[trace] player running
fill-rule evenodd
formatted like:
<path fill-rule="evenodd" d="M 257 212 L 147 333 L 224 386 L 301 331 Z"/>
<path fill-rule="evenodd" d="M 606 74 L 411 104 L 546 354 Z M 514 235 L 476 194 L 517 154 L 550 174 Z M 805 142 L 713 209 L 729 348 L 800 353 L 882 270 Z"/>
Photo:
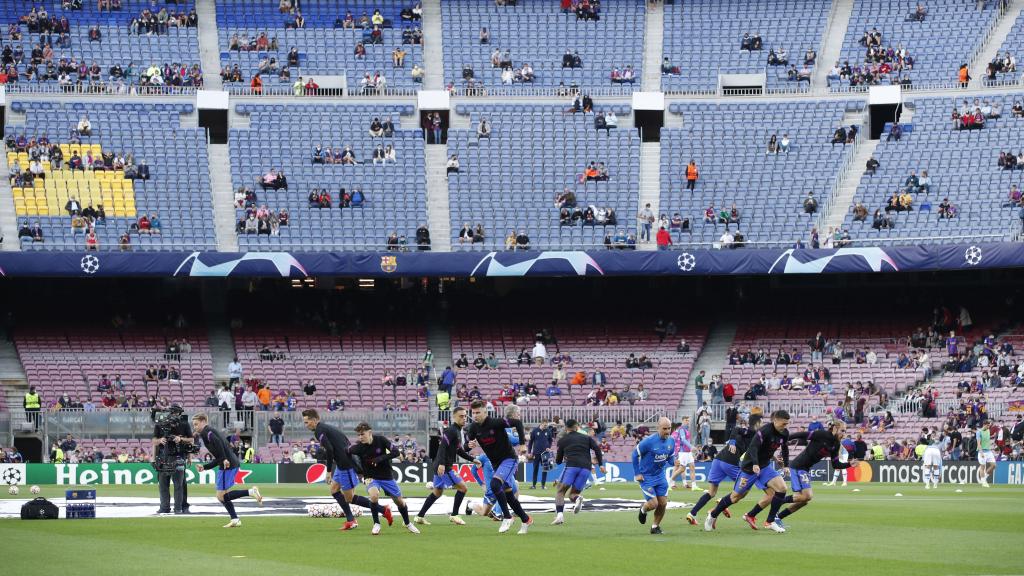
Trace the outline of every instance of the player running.
<path fill-rule="evenodd" d="M 558 487 L 555 498 L 556 516 L 551 525 L 559 525 L 564 523 L 564 507 L 566 491 L 570 493 L 570 500 L 573 504 L 573 513 L 578 515 L 583 503 L 582 493 L 590 478 L 592 467 L 591 453 L 593 453 L 601 472 L 605 473 L 602 451 L 594 438 L 588 434 L 579 432 L 578 421 L 569 418 L 566 423 L 566 433 L 558 440 L 555 465 L 566 463 L 558 482 Z"/>
<path fill-rule="evenodd" d="M 925 427 L 925 439 L 927 446 L 924 452 L 922 462 L 922 475 L 926 490 L 933 487 L 937 489 L 941 479 L 943 463 L 942 454 L 948 449 L 949 439 L 936 428 L 930 432 Z"/>
<path fill-rule="evenodd" d="M 490 486 L 494 473 L 494 468 L 486 454 L 480 454 L 474 462 L 473 475 L 479 485 L 485 488 L 485 494 L 481 502 L 476 504 L 467 503 L 465 512 L 468 516 L 474 513 L 485 517 L 490 516 L 497 521 L 501 521 L 505 510 L 499 508 L 500 516 L 494 512 L 497 500 Z M 517 482 L 513 476 L 505 491 L 510 492 L 518 498 L 519 488 Z"/>
<path fill-rule="evenodd" d="M 503 512 L 503 519 L 498 533 L 506 533 L 514 523 L 510 511 L 514 512 L 523 523 L 517 534 L 527 534 L 529 526 L 533 523 L 533 519 L 526 514 L 515 494 L 505 492 L 511 485 L 518 463 L 518 456 L 506 428 L 513 428 L 518 439 L 524 438 L 525 434 L 522 422 L 517 419 L 488 417 L 485 401 L 477 400 L 471 404 L 473 423 L 468 427 L 467 437 L 478 442 L 483 451 L 493 463 L 498 463 L 490 483 L 490 487 Z M 524 449 L 520 444 L 519 449 Z"/>
<path fill-rule="evenodd" d="M 750 440 L 756 432 L 763 417 L 759 414 L 751 414 L 748 418 L 747 427 L 735 428 L 732 436 L 723 450 L 719 451 L 711 466 L 708 476 L 708 487 L 701 496 L 685 518 L 692 525 L 696 525 L 698 512 L 711 500 L 716 496 L 721 482 L 726 479 L 734 483 L 739 478 L 740 472 L 739 463 L 740 457 L 746 450 Z M 722 512 L 727 518 L 732 516 L 727 509 Z"/>
<path fill-rule="evenodd" d="M 787 509 L 780 512 L 773 520 L 776 525 L 785 530 L 782 520 L 810 503 L 813 498 L 810 471 L 815 464 L 822 459 L 829 458 L 834 468 L 844 470 L 856 464 L 856 460 L 842 460 L 841 455 L 844 450 L 842 442 L 846 429 L 846 423 L 835 419 L 827 429 L 818 429 L 810 433 L 805 431 L 791 434 L 789 440 L 806 440 L 809 444 L 793 461 L 790 468 L 791 484 L 793 495 L 784 497 L 784 503 L 792 503 Z"/>
<path fill-rule="evenodd" d="M 848 439 L 840 439 L 840 443 L 837 461 L 840 463 L 848 463 L 850 459 L 850 448 L 853 442 Z M 822 484 L 826 486 L 834 486 L 841 476 L 843 487 L 847 486 L 847 481 L 848 475 L 847 471 L 848 467 L 844 467 L 834 466 L 833 475 L 831 481 Z M 791 436 L 791 440 L 796 439 L 796 436 L 803 433 L 798 433 Z"/>
<path fill-rule="evenodd" d="M 786 487 L 781 474 L 771 465 L 776 450 L 781 450 L 784 474 L 789 465 L 788 454 L 788 432 L 786 428 L 790 418 L 786 410 L 777 410 L 772 414 L 770 423 L 763 426 L 752 437 L 747 448 L 740 460 L 741 473 L 729 497 L 721 499 L 716 508 L 709 513 L 705 520 L 704 530 L 709 531 L 715 530 L 717 517 L 733 504 L 742 499 L 754 484 L 765 491 L 766 497 L 753 507 L 743 518 L 752 529 L 757 530 L 756 515 L 770 502 L 771 507 L 765 527 L 777 532 L 785 532 L 784 528 L 777 525 L 774 521 L 778 511 L 785 501 Z"/>
<path fill-rule="evenodd" d="M 432 482 L 433 490 L 427 497 L 414 520 L 416 524 L 431 525 L 424 517 L 430 508 L 442 495 L 444 490 L 448 488 L 456 488 L 452 511 L 448 518 L 450 522 L 457 525 L 464 525 L 465 521 L 460 518 L 458 514 L 467 491 L 466 483 L 454 472 L 453 467 L 458 457 L 475 462 L 477 461 L 464 449 L 463 436 L 463 429 L 466 423 L 467 413 L 465 407 L 457 407 L 452 412 L 452 422 L 441 435 L 438 447 L 432 466 L 435 474 Z"/>
<path fill-rule="evenodd" d="M 354 462 L 349 452 L 350 442 L 345 434 L 335 427 L 322 422 L 316 409 L 307 409 L 302 411 L 303 422 L 307 429 L 313 432 L 314 439 L 319 443 L 328 459 L 328 465 L 333 468 L 330 486 L 331 495 L 339 504 L 346 517 L 346 521 L 340 530 L 347 531 L 358 527 L 358 523 L 354 518 L 350 504 L 354 504 L 370 510 L 375 515 L 381 512 L 390 524 L 392 520 L 390 508 L 379 506 L 363 496 L 354 495 L 354 489 L 359 483 Z"/>
<path fill-rule="evenodd" d="M 403 519 L 406 528 L 410 533 L 419 534 L 419 530 L 411 523 L 407 507 L 404 501 L 400 487 L 394 479 L 391 461 L 400 456 L 400 452 L 395 450 L 391 442 L 383 436 L 373 434 L 371 426 L 366 422 L 360 422 L 355 429 L 358 442 L 349 448 L 349 452 L 360 461 L 363 478 L 370 480 L 367 489 L 372 504 L 377 506 L 381 491 L 393 500 Z M 371 508 L 374 525 L 371 531 L 371 535 L 380 535 L 381 529 L 378 513 L 375 509 Z M 389 507 L 381 507 L 386 510 L 385 517 L 390 527 L 393 522 L 393 518 Z"/>
<path fill-rule="evenodd" d="M 241 526 L 241 522 L 237 515 L 233 504 L 233 500 L 247 496 L 252 496 L 262 506 L 263 498 L 258 488 L 254 486 L 247 490 L 230 490 L 235 483 L 235 478 L 240 466 L 239 459 L 226 440 L 219 431 L 209 426 L 208 417 L 205 413 L 196 413 L 192 419 L 192 428 L 197 431 L 202 442 L 213 458 L 208 462 L 200 466 L 200 470 L 208 470 L 217 467 L 215 479 L 217 500 L 220 501 L 229 514 L 231 520 L 223 528 L 233 528 Z"/>
<path fill-rule="evenodd" d="M 667 417 L 661 417 L 658 422 L 658 431 L 640 441 L 631 455 L 632 465 L 636 473 L 635 480 L 640 484 L 640 488 L 646 499 L 639 512 L 638 517 L 640 523 L 645 525 L 648 512 L 654 510 L 654 520 L 650 529 L 650 534 L 663 534 L 660 524 L 665 514 L 667 504 L 668 482 L 664 471 L 671 463 L 675 448 L 675 442 L 670 438 L 672 423 Z"/>
<path fill-rule="evenodd" d="M 979 464 L 978 473 L 979 481 L 981 486 L 986 488 L 990 487 L 987 481 L 988 476 L 994 471 L 996 464 L 995 457 L 992 448 L 992 443 L 990 430 L 988 426 L 982 425 L 979 429 L 975 430 L 972 426 L 977 442 L 977 456 Z"/>
<path fill-rule="evenodd" d="M 669 477 L 671 489 L 675 489 L 676 485 L 675 478 L 682 474 L 684 482 L 684 489 L 690 489 L 697 490 L 695 475 L 695 462 L 692 449 L 690 423 L 690 417 L 684 417 L 680 426 L 676 428 L 672 435 L 676 449 L 676 462 Z M 690 473 L 690 481 L 687 483 L 685 471 L 688 469 Z"/>

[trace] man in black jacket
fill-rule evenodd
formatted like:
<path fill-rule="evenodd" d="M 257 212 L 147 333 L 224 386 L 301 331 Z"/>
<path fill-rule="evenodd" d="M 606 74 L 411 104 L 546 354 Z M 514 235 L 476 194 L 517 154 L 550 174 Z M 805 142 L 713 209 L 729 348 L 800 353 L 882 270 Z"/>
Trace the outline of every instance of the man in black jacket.
<path fill-rule="evenodd" d="M 254 486 L 247 490 L 231 490 L 235 483 L 235 477 L 239 470 L 240 464 L 238 457 L 224 437 L 220 432 L 209 425 L 208 416 L 204 413 L 196 413 L 192 419 L 192 428 L 197 431 L 200 439 L 213 458 L 199 469 L 203 471 L 217 468 L 216 477 L 216 496 L 228 512 L 231 519 L 225 528 L 241 527 L 241 522 L 237 515 L 233 504 L 233 500 L 247 496 L 252 496 L 261 506 L 263 498 L 258 488 Z"/>

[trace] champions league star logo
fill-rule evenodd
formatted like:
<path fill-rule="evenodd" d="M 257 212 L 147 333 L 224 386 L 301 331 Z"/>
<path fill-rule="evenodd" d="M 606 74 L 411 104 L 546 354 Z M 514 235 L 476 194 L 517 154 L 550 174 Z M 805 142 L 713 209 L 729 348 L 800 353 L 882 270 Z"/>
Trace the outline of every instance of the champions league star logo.
<path fill-rule="evenodd" d="M 777 273 L 776 268 L 783 262 L 781 273 L 788 274 L 814 274 L 821 273 L 835 260 L 835 271 L 848 272 L 860 271 L 861 263 L 866 264 L 872 272 L 881 272 L 883 263 L 888 265 L 892 271 L 898 271 L 898 267 L 891 257 L 882 248 L 874 247 L 866 247 L 864 248 L 842 248 L 834 250 L 831 254 L 805 262 L 800 261 L 794 256 L 796 249 L 789 249 L 783 252 L 774 262 L 768 272 Z M 844 265 L 842 260 L 855 259 L 861 261 Z"/>
<path fill-rule="evenodd" d="M 677 259 L 677 265 L 681 271 L 685 272 L 689 272 L 695 269 L 696 261 L 695 256 L 689 253 L 683 252 Z"/>
<path fill-rule="evenodd" d="M 588 268 L 594 268 L 601 276 L 604 272 L 594 259 L 585 252 L 577 251 L 552 251 L 548 252 L 542 252 L 535 257 L 505 265 L 498 261 L 499 252 L 491 252 L 484 256 L 469 275 L 475 276 L 481 269 L 486 277 L 520 277 L 528 275 L 534 266 L 542 262 L 553 262 L 562 261 L 570 266 L 577 276 L 586 276 Z"/>
<path fill-rule="evenodd" d="M 100 263 L 98 257 L 91 255 L 87 255 L 80 260 L 80 267 L 83 272 L 90 275 L 94 274 L 100 269 Z"/>
<path fill-rule="evenodd" d="M 983 258 L 983 254 L 981 248 L 973 245 L 966 249 L 964 257 L 966 262 L 969 266 L 975 266 L 979 264 Z"/>
<path fill-rule="evenodd" d="M 217 264 L 209 265 L 201 261 L 201 252 L 194 252 L 185 258 L 174 272 L 173 276 L 177 276 L 186 270 L 188 276 L 195 277 L 229 277 L 237 267 L 244 262 L 267 262 L 274 268 L 281 277 L 292 277 L 292 268 L 296 269 L 300 272 L 302 277 L 308 277 L 308 273 L 300 262 L 289 253 L 253 252 L 246 253 L 238 257 Z M 191 263 L 191 268 L 185 267 Z"/>
<path fill-rule="evenodd" d="M 20 483 L 22 479 L 21 475 L 21 471 L 17 468 L 13 467 L 5 468 L 2 475 L 2 480 L 4 484 L 11 485 L 15 485 Z"/>

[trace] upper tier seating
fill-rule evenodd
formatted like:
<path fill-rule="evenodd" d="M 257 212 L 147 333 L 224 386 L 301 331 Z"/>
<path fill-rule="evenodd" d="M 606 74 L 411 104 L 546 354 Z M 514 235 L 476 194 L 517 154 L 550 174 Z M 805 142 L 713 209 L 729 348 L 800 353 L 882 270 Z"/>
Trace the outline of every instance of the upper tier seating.
<path fill-rule="evenodd" d="M 447 0 L 442 2 L 443 22 L 443 43 L 445 54 L 445 82 L 462 89 L 466 84 L 463 73 L 465 65 L 472 68 L 475 80 L 483 83 L 485 89 L 554 88 L 562 84 L 568 87 L 575 84 L 585 89 L 619 87 L 624 93 L 640 89 L 644 47 L 645 0 L 619 0 L 602 2 L 600 20 L 582 20 L 572 13 L 562 13 L 557 2 L 550 0 L 519 0 L 516 6 L 496 6 L 494 2 L 473 0 Z M 491 65 L 491 54 L 496 49 L 502 52 L 509 51 L 513 68 L 519 71 L 526 62 L 534 69 L 534 81 L 502 86 L 502 69 Z M 613 68 L 623 69 L 627 66 L 633 66 L 635 83 L 613 84 L 610 79 Z M 582 65 L 578 68 L 562 68 L 563 57 L 567 50 L 579 53 Z M 490 31 L 490 41 L 486 45 L 479 42 L 480 30 L 485 27 Z"/>
<path fill-rule="evenodd" d="M 769 66 L 768 60 L 769 51 L 784 49 L 788 55 L 788 62 L 802 70 L 807 50 L 820 51 L 821 37 L 830 11 L 831 1 L 781 0 L 744 0 L 724 2 L 717 0 L 695 0 L 665 5 L 663 56 L 668 58 L 670 65 L 680 69 L 680 75 L 662 75 L 662 89 L 667 92 L 705 91 L 717 89 L 719 73 L 766 73 L 767 89 L 807 90 L 809 83 L 787 80 L 787 65 Z M 741 50 L 741 41 L 746 33 L 761 36 L 762 50 Z M 832 63 L 815 62 L 826 70 Z M 814 63 L 806 69 L 816 70 Z"/>
<path fill-rule="evenodd" d="M 412 90 L 421 85 L 414 82 L 410 73 L 413 65 L 424 66 L 422 44 L 403 43 L 403 31 L 421 26 L 418 20 L 402 20 L 401 9 L 411 7 L 413 3 L 394 0 L 305 0 L 301 3 L 301 13 L 305 20 L 304 28 L 286 27 L 286 22 L 294 19 L 293 15 L 280 13 L 278 1 L 229 0 L 218 2 L 217 21 L 221 65 L 225 68 L 239 65 L 245 87 L 249 85 L 252 75 L 259 70 L 259 61 L 275 57 L 281 67 L 287 66 L 287 54 L 294 47 L 299 52 L 299 65 L 289 70 L 292 78 L 284 85 L 288 87 L 300 76 L 346 76 L 350 90 L 354 90 L 365 73 L 373 75 L 378 71 L 384 75 L 390 88 Z M 337 27 L 334 22 L 350 11 L 357 23 L 364 13 L 370 17 L 378 9 L 386 24 L 381 29 L 381 43 L 373 44 L 364 35 L 370 35 L 371 29 Z M 276 39 L 278 50 L 231 50 L 231 38 L 236 35 L 254 42 L 260 34 L 265 34 L 270 42 Z M 398 46 L 407 52 L 403 68 L 393 65 L 392 53 Z M 355 50 L 358 42 L 363 42 L 366 50 L 365 57 L 356 57 Z M 272 86 L 279 83 L 276 75 L 266 75 L 265 86 Z"/>

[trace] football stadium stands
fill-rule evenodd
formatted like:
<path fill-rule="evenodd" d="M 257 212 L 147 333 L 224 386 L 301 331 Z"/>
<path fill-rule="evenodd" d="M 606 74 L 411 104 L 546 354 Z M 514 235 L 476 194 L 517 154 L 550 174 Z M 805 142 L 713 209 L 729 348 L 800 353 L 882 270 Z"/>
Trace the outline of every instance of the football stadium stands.
<path fill-rule="evenodd" d="M 252 2 L 248 0 L 232 0 L 218 3 L 217 19 L 220 60 L 223 68 L 240 67 L 242 86 L 250 86 L 252 76 L 259 71 L 261 62 L 266 60 L 267 69 L 262 75 L 266 88 L 279 84 L 290 89 L 297 77 L 344 76 L 350 89 L 358 87 L 362 78 L 381 73 L 389 89 L 413 90 L 418 86 L 411 74 L 413 65 L 424 66 L 422 43 L 413 43 L 411 32 L 419 28 L 419 20 L 402 19 L 402 8 L 411 6 L 407 2 L 371 0 L 307 0 L 302 2 L 300 14 L 305 19 L 302 28 L 294 27 L 296 13 L 281 13 L 277 2 Z M 393 59 L 393 52 L 398 48 L 407 53 L 399 67 Z M 373 19 L 378 11 L 381 21 L 379 37 L 374 36 Z M 298 54 L 298 64 L 289 66 L 289 53 L 294 48 Z M 354 24 L 351 28 L 343 26 L 347 14 L 352 14 Z M 280 76 L 281 68 L 289 68 L 289 77 L 285 79 Z M 365 50 L 361 55 L 356 53 L 356 44 L 361 44 Z M 360 25 L 364 15 L 370 23 L 365 27 Z M 272 68 L 270 59 L 277 61 Z"/>
<path fill-rule="evenodd" d="M 3 60 L 3 70 L 7 83 L 59 85 L 69 91 L 83 92 L 103 86 L 112 87 L 127 85 L 194 87 L 202 83 L 196 15 L 193 2 L 181 2 L 171 5 L 158 5 L 142 0 L 122 0 L 120 10 L 99 10 L 97 2 L 83 2 L 80 10 L 64 9 L 62 2 L 28 2 L 20 0 L 3 0 L 0 5 L 4 26 L 16 25 L 15 30 L 6 30 L 2 43 L 5 49 L 10 48 L 11 61 Z M 160 69 L 156 76 L 149 69 L 154 66 Z M 62 67 L 67 69 L 67 78 L 62 80 Z M 115 66 L 120 67 L 120 73 L 112 73 Z"/>
<path fill-rule="evenodd" d="M 239 240 L 240 249 L 303 249 L 307 251 L 341 249 L 382 249 L 391 231 L 414 245 L 417 228 L 426 223 L 425 179 L 423 143 L 420 131 L 401 128 L 402 116 L 413 114 L 410 105 L 354 106 L 314 105 L 295 106 L 246 104 L 238 106 L 237 112 L 250 118 L 250 127 L 230 130 L 230 147 L 234 189 L 247 188 L 257 193 L 257 201 L 248 209 L 244 201 L 236 206 L 236 216 L 243 226 L 249 212 L 258 212 L 264 207 L 278 216 L 283 209 L 289 213 L 288 224 L 279 226 L 277 235 L 269 226 L 263 231 L 253 222 L 252 233 L 241 232 Z M 279 190 L 260 186 L 263 176 L 272 169 L 285 172 L 288 188 Z M 369 130 L 375 117 L 383 123 L 390 119 L 396 129 L 391 137 L 372 137 Z M 377 146 L 392 146 L 397 154 L 394 161 L 374 162 L 373 154 Z M 314 163 L 314 152 L 317 146 L 338 156 L 339 163 Z M 331 198 L 324 206 L 310 201 L 309 196 L 313 189 L 327 190 Z M 341 164 L 340 158 L 345 146 L 350 146 L 358 164 Z M 364 200 L 344 205 L 342 190 L 354 197 L 356 188 L 361 190 Z"/>
<path fill-rule="evenodd" d="M 568 87 L 575 85 L 585 90 L 603 88 L 605 93 L 617 92 L 627 93 L 639 89 L 642 78 L 645 0 L 623 0 L 602 3 L 598 19 L 582 19 L 571 11 L 560 9 L 559 3 L 542 0 L 519 0 L 515 5 L 499 6 L 495 3 L 470 0 L 442 1 L 445 82 L 460 90 L 468 86 L 466 68 L 472 71 L 472 79 L 490 93 L 539 91 L 551 93 L 561 85 Z M 612 82 L 612 70 L 624 71 L 628 66 L 633 72 L 633 82 Z M 576 67 L 562 66 L 566 53 L 578 54 L 580 62 Z M 525 64 L 533 69 L 533 80 L 518 80 L 515 72 L 521 72 Z M 512 73 L 503 80 L 503 62 L 511 62 Z M 489 31 L 489 42 L 479 42 L 482 27 Z"/>
<path fill-rule="evenodd" d="M 470 115 L 470 130 L 450 130 L 448 152 L 459 159 L 461 169 L 448 175 L 453 248 L 503 249 L 510 233 L 526 233 L 533 248 L 565 247 L 600 248 L 605 237 L 619 234 L 635 236 L 638 204 L 640 139 L 636 131 L 626 128 L 603 130 L 595 129 L 593 114 L 566 114 L 567 107 L 505 104 L 488 106 L 462 106 L 455 112 Z M 556 198 L 566 190 L 576 195 L 576 206 L 585 211 L 591 206 L 595 213 L 592 225 L 581 218 L 562 225 Z M 458 234 L 463 224 L 482 224 L 485 233 L 483 243 L 458 244 Z M 591 163 L 603 163 L 608 172 L 608 180 L 590 180 L 584 174 Z M 491 137 L 477 138 L 477 126 L 482 118 L 491 124 Z M 630 110 L 624 106 L 599 107 L 597 112 L 615 111 L 617 115 L 626 116 Z M 615 224 L 608 223 L 607 211 L 610 207 L 615 213 Z M 605 210 L 605 225 L 595 215 L 601 209 Z"/>
<path fill-rule="evenodd" d="M 777 91 L 806 91 L 811 83 L 789 78 L 788 71 L 792 65 L 798 71 L 813 72 L 823 66 L 828 70 L 828 64 L 806 59 L 807 51 L 820 52 L 821 38 L 831 6 L 830 1 L 810 2 L 787 0 L 721 2 L 714 0 L 700 0 L 692 2 L 676 2 L 665 6 L 664 33 L 664 55 L 670 68 L 679 68 L 679 73 L 662 74 L 662 88 L 666 93 L 702 91 L 716 91 L 720 74 L 765 74 L 767 89 Z M 760 37 L 761 45 L 759 49 L 746 49 L 742 46 L 745 35 Z M 783 50 L 787 55 L 774 64 L 769 64 L 769 52 L 779 56 Z M 711 35 L 704 34 L 709 28 L 716 31 Z"/>
<path fill-rule="evenodd" d="M 996 2 L 962 2 L 958 0 L 940 0 L 926 3 L 926 16 L 921 20 L 910 19 L 916 5 L 909 3 L 895 3 L 884 0 L 858 0 L 854 5 L 839 60 L 840 66 L 848 62 L 851 68 L 871 69 L 873 80 L 858 83 L 862 90 L 866 84 L 887 84 L 904 77 L 915 87 L 929 87 L 952 88 L 958 83 L 958 71 L 962 65 L 971 65 L 997 15 Z M 868 47 L 861 43 L 866 35 L 874 31 L 881 34 L 879 47 L 884 53 L 868 59 Z M 834 89 L 848 89 L 851 83 L 849 77 L 833 84 Z M 835 62 L 821 63 L 824 70 L 829 70 Z M 885 64 L 892 70 L 886 72 L 878 69 Z M 861 77 L 855 69 L 851 77 Z M 905 60 L 908 55 L 913 62 Z"/>
<path fill-rule="evenodd" d="M 830 136 L 841 124 L 848 108 L 856 110 L 858 104 L 838 101 L 812 101 L 763 104 L 671 104 L 669 112 L 683 116 L 683 128 L 662 129 L 661 195 L 659 211 L 670 219 L 677 213 L 691 223 L 691 233 L 672 229 L 675 243 L 707 243 L 719 240 L 726 227 L 717 217 L 721 210 L 729 211 L 734 203 L 740 215 L 740 222 L 728 225 L 732 232 L 740 230 L 749 242 L 788 245 L 807 236 L 818 215 L 804 211 L 803 204 L 809 192 L 821 203 L 826 200 L 836 180 L 838 169 L 848 153 L 848 146 L 830 144 Z M 786 134 L 790 137 L 789 153 L 767 154 L 768 144 L 773 134 L 779 143 Z M 693 191 L 687 189 L 686 168 L 691 159 L 696 162 L 700 175 Z M 707 209 L 714 214 L 710 222 L 704 221 Z"/>
<path fill-rule="evenodd" d="M 6 133 L 16 141 L 23 136 L 30 141 L 45 137 L 62 151 L 63 159 L 59 170 L 50 162 L 42 162 L 46 178 L 35 178 L 30 186 L 12 187 L 16 213 L 20 222 L 40 222 L 46 242 L 34 242 L 28 237 L 21 238 L 24 249 L 80 251 L 85 248 L 89 227 L 95 230 L 99 250 L 158 250 L 213 249 L 216 245 L 212 224 L 212 203 L 209 174 L 205 171 L 191 169 L 208 161 L 206 135 L 202 129 L 182 127 L 181 115 L 193 113 L 193 104 L 108 103 L 104 102 L 15 102 L 11 109 L 25 114 L 25 125 L 11 125 L 9 116 Z M 103 170 L 72 169 L 71 164 L 76 152 L 85 165 L 93 158 L 99 166 L 108 153 L 112 162 L 120 158 L 148 166 L 149 179 L 127 179 L 124 170 L 113 169 L 113 164 Z M 67 205 L 73 197 L 80 205 L 80 211 L 103 208 L 107 217 L 74 227 Z M 30 159 L 28 152 L 7 148 L 7 163 L 13 168 L 16 161 L 21 171 L 28 171 Z M 73 134 L 84 116 L 92 125 L 91 135 Z M 139 224 L 142 217 L 159 219 L 159 229 Z M 128 233 L 128 245 L 122 247 L 121 236 Z"/>
<path fill-rule="evenodd" d="M 918 98 L 913 101 L 914 117 L 899 139 L 890 139 L 888 131 L 883 135 L 875 152 L 879 167 L 874 175 L 862 174 L 854 200 L 867 208 L 868 218 L 856 222 L 854 212 L 847 214 L 844 225 L 856 239 L 916 238 L 945 237 L 950 239 L 991 235 L 996 238 L 1020 227 L 1018 212 L 1010 200 L 1011 186 L 1022 186 L 1020 169 L 1005 169 L 997 164 L 1001 152 L 1020 153 L 1018 134 L 1024 125 L 1024 119 L 1009 113 L 1018 96 L 996 95 L 982 98 Z M 961 113 L 1000 105 L 1003 111 L 1000 118 L 988 120 L 982 129 L 956 129 L 951 114 L 954 109 Z M 888 210 L 893 193 L 907 191 L 912 171 L 919 179 L 924 171 L 930 180 L 929 189 L 913 188 L 909 190 L 912 199 L 911 210 Z M 880 208 L 893 227 L 875 227 L 873 215 Z M 943 202 L 952 204 L 952 217 L 944 217 Z"/>

